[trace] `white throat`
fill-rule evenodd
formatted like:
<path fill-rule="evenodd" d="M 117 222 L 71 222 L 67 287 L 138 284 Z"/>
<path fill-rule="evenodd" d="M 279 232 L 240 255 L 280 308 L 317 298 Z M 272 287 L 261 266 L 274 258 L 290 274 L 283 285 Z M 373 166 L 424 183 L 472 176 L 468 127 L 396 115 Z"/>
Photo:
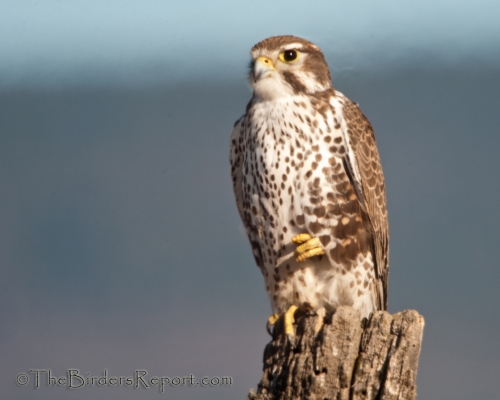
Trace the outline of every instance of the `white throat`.
<path fill-rule="evenodd" d="M 255 82 L 251 82 L 252 87 L 254 91 L 254 96 L 259 99 L 264 100 L 272 100 L 280 98 L 289 97 L 294 95 L 292 88 L 284 81 L 278 72 L 273 72 Z"/>

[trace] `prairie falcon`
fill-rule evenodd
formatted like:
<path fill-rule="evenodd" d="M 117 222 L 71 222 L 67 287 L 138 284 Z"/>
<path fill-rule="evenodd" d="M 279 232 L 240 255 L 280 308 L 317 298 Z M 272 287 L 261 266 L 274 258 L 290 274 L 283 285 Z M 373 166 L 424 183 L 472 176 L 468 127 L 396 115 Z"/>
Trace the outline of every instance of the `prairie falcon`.
<path fill-rule="evenodd" d="M 248 235 L 256 262 L 264 275 L 266 287 L 274 313 L 286 315 L 303 305 L 324 310 L 333 310 L 340 305 L 349 305 L 359 310 L 362 318 L 367 317 L 372 311 L 387 309 L 388 259 L 388 226 L 384 180 L 372 126 L 355 103 L 333 88 L 327 63 L 321 50 L 309 41 L 293 36 L 277 36 L 261 41 L 252 48 L 249 80 L 254 92 L 244 114 L 235 124 L 231 138 L 230 160 L 233 185 L 238 209 Z"/>

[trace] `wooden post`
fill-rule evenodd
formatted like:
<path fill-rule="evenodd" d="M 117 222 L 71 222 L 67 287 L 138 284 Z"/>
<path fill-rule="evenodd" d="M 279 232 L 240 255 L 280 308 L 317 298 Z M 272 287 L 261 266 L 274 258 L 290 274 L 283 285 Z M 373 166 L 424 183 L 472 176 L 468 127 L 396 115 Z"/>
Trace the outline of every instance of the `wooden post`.
<path fill-rule="evenodd" d="M 384 311 L 377 311 L 367 320 L 360 322 L 359 312 L 349 307 L 342 306 L 337 308 L 335 314 L 325 317 L 325 323 L 319 332 L 315 333 L 314 328 L 318 317 L 309 312 L 297 312 L 295 347 L 292 346 L 284 333 L 282 318 L 276 323 L 272 341 L 266 346 L 264 354 L 264 374 L 256 392 L 251 390 L 246 400 L 296 400 L 300 399 L 321 400 L 412 400 L 416 398 L 416 378 L 424 324 L 424 318 L 413 310 L 406 310 L 392 316 Z"/>

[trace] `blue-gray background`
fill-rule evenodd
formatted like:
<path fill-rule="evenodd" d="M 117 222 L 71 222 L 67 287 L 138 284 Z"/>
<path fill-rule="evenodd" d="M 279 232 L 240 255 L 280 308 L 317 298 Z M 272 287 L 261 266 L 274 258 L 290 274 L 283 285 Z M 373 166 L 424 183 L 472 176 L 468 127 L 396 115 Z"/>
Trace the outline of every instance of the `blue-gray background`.
<path fill-rule="evenodd" d="M 374 125 L 386 178 L 391 232 L 390 312 L 416 308 L 427 319 L 418 379 L 419 399 L 497 399 L 500 388 L 499 304 L 500 252 L 499 170 L 500 2 L 436 0 L 231 2 L 219 1 L 4 1 L 0 1 L 0 354 L 0 397 L 7 399 L 158 399 L 243 399 L 260 378 L 262 350 L 269 339 L 263 327 L 270 310 L 260 273 L 256 268 L 233 201 L 227 160 L 231 125 L 242 114 L 250 93 L 245 77 L 250 46 L 271 35 L 294 34 L 312 40 L 324 50 L 332 72 L 334 86 L 356 101 Z M 131 375 L 135 369 L 146 369 L 150 376 L 233 376 L 233 387 L 194 388 L 134 389 L 126 387 L 69 389 L 53 387 L 16 386 L 15 375 L 36 368 L 50 368 L 57 377 L 74 367 L 84 374 Z"/>

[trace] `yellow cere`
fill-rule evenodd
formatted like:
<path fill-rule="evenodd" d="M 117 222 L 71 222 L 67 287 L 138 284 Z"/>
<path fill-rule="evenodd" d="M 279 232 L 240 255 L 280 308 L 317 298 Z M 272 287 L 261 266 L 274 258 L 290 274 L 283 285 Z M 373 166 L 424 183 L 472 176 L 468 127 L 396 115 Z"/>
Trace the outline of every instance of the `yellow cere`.
<path fill-rule="evenodd" d="M 264 56 L 259 56 L 256 60 L 256 62 L 259 62 L 268 67 L 274 69 L 274 66 L 271 60 L 268 58 Z"/>

